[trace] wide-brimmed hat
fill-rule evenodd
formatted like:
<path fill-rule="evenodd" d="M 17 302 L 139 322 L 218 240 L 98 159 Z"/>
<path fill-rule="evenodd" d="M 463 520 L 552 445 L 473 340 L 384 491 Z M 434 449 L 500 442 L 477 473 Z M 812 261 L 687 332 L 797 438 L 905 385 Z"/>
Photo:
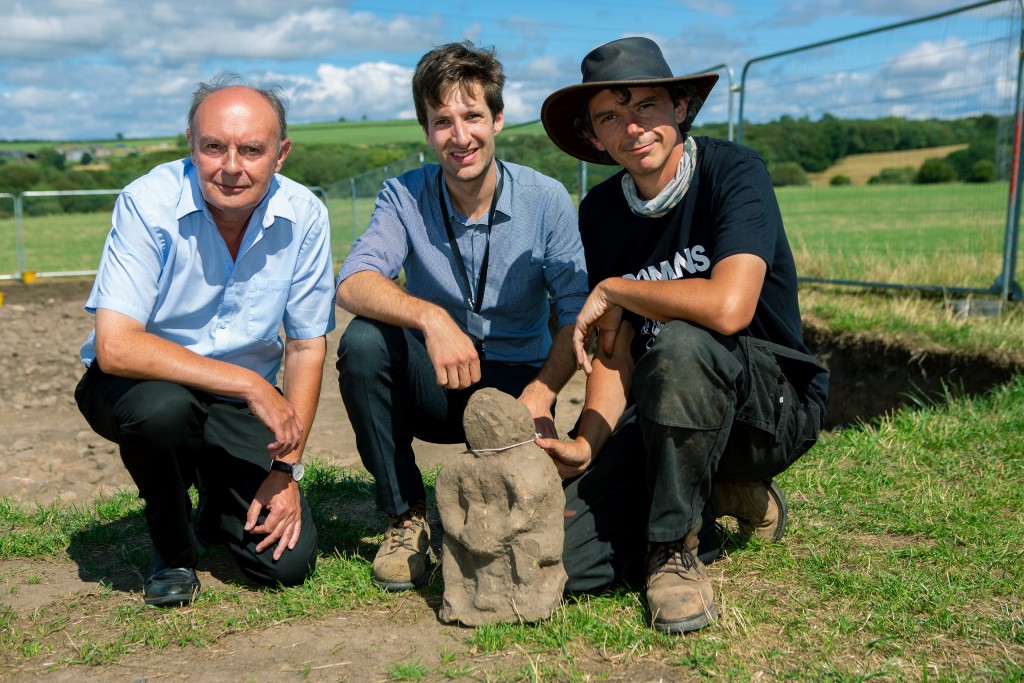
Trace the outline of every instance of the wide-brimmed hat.
<path fill-rule="evenodd" d="M 629 37 L 610 42 L 591 51 L 581 63 L 582 83 L 565 87 L 551 94 L 542 105 L 541 117 L 545 130 L 553 142 L 564 151 L 576 158 L 593 163 L 611 165 L 615 164 L 607 154 L 597 149 L 579 135 L 574 124 L 584 107 L 595 94 L 607 88 L 666 86 L 690 82 L 695 88 L 700 101 L 691 101 L 690 112 L 694 115 L 713 88 L 718 79 L 717 73 L 704 73 L 678 77 L 673 75 L 658 45 L 652 40 L 642 37 Z"/>

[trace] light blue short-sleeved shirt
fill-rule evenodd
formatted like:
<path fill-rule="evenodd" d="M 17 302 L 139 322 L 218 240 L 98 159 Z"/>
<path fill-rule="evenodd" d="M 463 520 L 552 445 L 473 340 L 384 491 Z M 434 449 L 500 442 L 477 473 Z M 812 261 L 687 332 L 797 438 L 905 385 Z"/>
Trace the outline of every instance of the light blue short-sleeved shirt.
<path fill-rule="evenodd" d="M 99 308 L 117 311 L 146 325 L 146 331 L 176 343 L 200 355 L 249 368 L 275 385 L 284 346 L 279 334 L 282 326 L 288 338 L 303 339 L 321 336 L 334 329 L 333 278 L 328 215 L 323 203 L 304 186 L 275 174 L 266 195 L 252 215 L 236 258 L 232 259 L 201 194 L 197 171 L 189 158 L 161 165 L 127 186 L 117 200 L 92 291 L 84 307 L 93 314 Z M 81 359 L 87 367 L 95 358 L 95 330 L 81 348 Z"/>
<path fill-rule="evenodd" d="M 503 161 L 504 180 L 491 231 L 488 272 L 480 314 L 484 320 L 486 358 L 490 360 L 541 365 L 546 358 L 552 342 L 548 326 L 550 302 L 555 306 L 560 326 L 574 322 L 588 293 L 587 275 L 575 208 L 565 188 L 558 182 L 527 167 Z M 407 292 L 443 307 L 468 335 L 466 293 L 448 239 L 438 198 L 440 166 L 431 164 L 385 181 L 367 231 L 354 243 L 338 274 L 338 283 L 357 272 L 369 270 L 394 279 L 404 267 Z M 476 289 L 487 242 L 487 214 L 475 223 L 455 212 L 444 188 L 445 204 L 472 288 Z"/>

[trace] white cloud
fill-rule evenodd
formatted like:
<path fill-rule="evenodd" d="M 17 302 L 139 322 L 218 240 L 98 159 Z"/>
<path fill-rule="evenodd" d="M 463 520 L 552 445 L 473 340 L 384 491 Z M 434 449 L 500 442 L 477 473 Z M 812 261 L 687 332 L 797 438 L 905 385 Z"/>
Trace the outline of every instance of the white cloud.
<path fill-rule="evenodd" d="M 373 62 L 346 68 L 324 63 L 317 68 L 315 78 L 292 78 L 282 75 L 275 79 L 285 88 L 290 100 L 290 119 L 294 122 L 335 120 L 343 116 L 349 119 L 367 118 L 392 118 L 398 110 L 408 111 L 411 101 L 410 88 L 412 69 L 384 62 Z"/>

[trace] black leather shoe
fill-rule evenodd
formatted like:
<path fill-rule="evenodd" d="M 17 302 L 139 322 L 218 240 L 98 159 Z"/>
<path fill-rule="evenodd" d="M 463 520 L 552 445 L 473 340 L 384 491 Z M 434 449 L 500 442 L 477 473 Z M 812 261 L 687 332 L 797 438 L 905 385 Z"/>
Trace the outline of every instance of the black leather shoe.
<path fill-rule="evenodd" d="M 166 567 L 158 553 L 150 568 L 151 574 L 144 584 L 144 590 L 145 604 L 157 606 L 189 605 L 202 587 L 194 569 L 185 567 Z"/>

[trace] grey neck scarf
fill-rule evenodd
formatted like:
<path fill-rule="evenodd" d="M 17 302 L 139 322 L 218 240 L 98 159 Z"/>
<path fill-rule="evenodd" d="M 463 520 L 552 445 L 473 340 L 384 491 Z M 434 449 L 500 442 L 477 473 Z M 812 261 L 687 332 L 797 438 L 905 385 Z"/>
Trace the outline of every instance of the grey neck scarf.
<path fill-rule="evenodd" d="M 629 172 L 623 175 L 621 183 L 625 197 L 631 209 L 636 215 L 655 218 L 663 216 L 677 206 L 687 191 L 696 168 L 696 146 L 692 137 L 687 137 L 684 146 L 684 150 L 677 167 L 674 177 L 668 184 L 657 196 L 650 200 L 644 200 L 638 196 L 635 183 Z"/>

